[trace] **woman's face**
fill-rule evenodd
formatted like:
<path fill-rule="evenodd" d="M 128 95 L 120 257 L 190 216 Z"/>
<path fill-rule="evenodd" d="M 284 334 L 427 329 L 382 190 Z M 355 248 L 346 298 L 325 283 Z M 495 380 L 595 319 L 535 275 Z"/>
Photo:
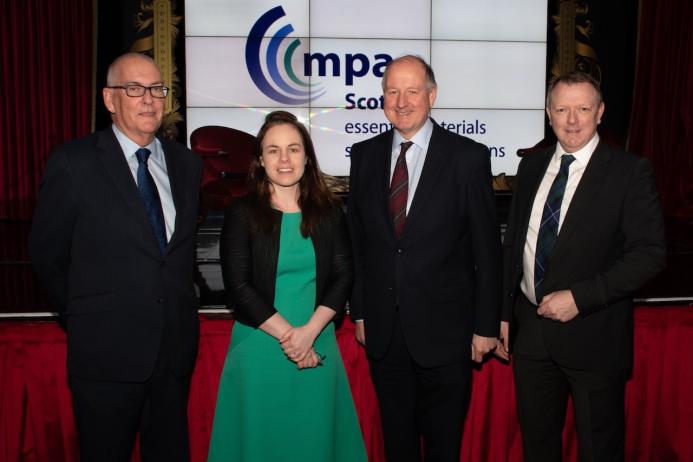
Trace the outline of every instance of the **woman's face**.
<path fill-rule="evenodd" d="M 264 168 L 268 178 L 274 188 L 296 188 L 304 173 L 307 160 L 300 132 L 294 126 L 287 124 L 282 124 L 270 128 L 266 133 L 262 142 L 261 164 Z"/>

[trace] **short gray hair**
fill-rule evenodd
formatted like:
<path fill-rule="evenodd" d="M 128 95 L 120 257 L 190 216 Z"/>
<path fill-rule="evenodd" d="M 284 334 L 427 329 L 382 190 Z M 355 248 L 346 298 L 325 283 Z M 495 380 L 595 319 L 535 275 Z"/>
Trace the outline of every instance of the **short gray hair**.
<path fill-rule="evenodd" d="M 424 68 L 426 77 L 427 88 L 429 91 L 438 86 L 437 85 L 435 78 L 434 72 L 430 65 L 421 57 L 416 55 L 405 55 L 397 58 L 389 62 L 386 67 L 383 75 L 381 83 L 383 91 L 385 90 L 385 84 L 387 76 L 389 70 L 392 65 L 400 62 L 404 62 L 411 61 L 419 63 Z"/>

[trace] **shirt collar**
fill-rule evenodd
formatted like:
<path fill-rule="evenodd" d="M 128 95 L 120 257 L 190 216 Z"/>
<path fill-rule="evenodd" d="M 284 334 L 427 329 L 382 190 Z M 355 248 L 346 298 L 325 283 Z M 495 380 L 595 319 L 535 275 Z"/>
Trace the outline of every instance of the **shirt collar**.
<path fill-rule="evenodd" d="M 594 136 L 591 139 L 585 146 L 577 151 L 569 154 L 574 156 L 577 163 L 583 167 L 587 165 L 600 140 L 599 135 L 595 132 Z M 561 145 L 559 141 L 556 145 L 556 149 L 554 154 L 553 161 L 560 163 L 560 159 L 566 152 Z"/>
<path fill-rule="evenodd" d="M 393 145 L 393 151 L 399 152 L 399 147 L 402 142 L 411 141 L 417 146 L 423 150 L 427 149 L 432 133 L 433 123 L 429 117 L 424 124 L 411 139 L 408 140 L 403 137 L 397 129 L 394 130 Z"/>
<path fill-rule="evenodd" d="M 127 159 L 135 155 L 136 151 L 141 148 L 138 144 L 133 141 L 120 131 L 115 124 L 112 124 L 112 128 L 126 158 Z M 161 144 L 156 136 L 145 148 L 149 149 L 151 153 L 150 155 L 150 159 L 156 162 L 160 162 L 162 154 Z"/>

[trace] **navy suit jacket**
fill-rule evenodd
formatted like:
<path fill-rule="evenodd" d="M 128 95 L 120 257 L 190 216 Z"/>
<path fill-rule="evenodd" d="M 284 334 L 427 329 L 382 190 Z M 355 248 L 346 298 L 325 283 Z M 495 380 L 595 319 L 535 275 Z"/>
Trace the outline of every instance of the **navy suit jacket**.
<path fill-rule="evenodd" d="M 176 211 L 175 229 L 165 253 L 161 253 L 131 171 L 111 127 L 58 147 L 50 155 L 41 186 L 30 238 L 30 255 L 34 268 L 54 307 L 63 317 L 68 333 L 68 369 L 70 374 L 97 380 L 128 381 L 144 381 L 151 375 L 166 327 L 172 350 L 166 353 L 175 374 L 184 375 L 191 372 L 196 355 L 198 331 L 197 301 L 193 285 L 195 241 L 201 167 L 200 159 L 182 145 L 161 140 Z"/>
<path fill-rule="evenodd" d="M 364 319 L 367 354 L 374 359 L 382 358 L 389 346 L 395 319 L 398 314 L 410 354 L 417 363 L 428 368 L 470 359 L 472 333 L 495 338 L 499 330 L 501 262 L 500 241 L 488 149 L 483 145 L 443 129 L 434 122 L 433 130 L 420 179 L 401 236 L 396 238 L 388 207 L 393 130 L 352 146 L 348 218 L 354 250 L 355 283 L 350 306 L 353 319 Z"/>

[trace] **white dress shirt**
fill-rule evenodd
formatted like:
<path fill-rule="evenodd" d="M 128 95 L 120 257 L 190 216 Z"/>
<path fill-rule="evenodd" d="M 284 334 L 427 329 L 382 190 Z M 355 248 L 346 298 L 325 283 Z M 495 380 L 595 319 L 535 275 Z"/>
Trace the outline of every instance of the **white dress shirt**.
<path fill-rule="evenodd" d="M 537 304 L 534 287 L 534 274 L 536 245 L 544 206 L 552 184 L 559 171 L 562 157 L 566 152 L 558 142 L 555 151 L 549 163 L 547 170 L 537 191 L 530 216 L 523 256 L 523 279 L 521 283 L 521 288 L 526 297 L 533 303 Z M 570 164 L 568 178 L 561 206 L 557 233 L 559 233 L 575 192 L 592 155 L 599 142 L 599 136 L 595 133 L 594 137 L 581 149 L 571 154 L 576 159 Z"/>
<path fill-rule="evenodd" d="M 407 164 L 408 176 L 408 185 L 407 212 L 408 214 L 420 178 L 433 129 L 433 123 L 429 117 L 417 133 L 409 140 L 407 140 L 400 134 L 398 130 L 394 129 L 393 143 L 391 149 L 391 160 L 390 183 L 391 183 L 396 163 L 400 153 L 402 143 L 410 140 L 414 144 L 409 148 L 405 154 Z"/>
<path fill-rule="evenodd" d="M 165 223 L 167 240 L 169 242 L 174 231 L 176 212 L 173 200 L 163 149 L 159 140 L 155 138 L 150 144 L 144 147 L 151 151 L 147 164 L 158 190 L 161 202 Z M 139 163 L 135 154 L 137 150 L 141 148 L 138 144 L 132 141 L 113 124 L 112 128 L 121 147 L 134 179 L 136 185 L 137 183 L 137 172 L 139 167 Z"/>

